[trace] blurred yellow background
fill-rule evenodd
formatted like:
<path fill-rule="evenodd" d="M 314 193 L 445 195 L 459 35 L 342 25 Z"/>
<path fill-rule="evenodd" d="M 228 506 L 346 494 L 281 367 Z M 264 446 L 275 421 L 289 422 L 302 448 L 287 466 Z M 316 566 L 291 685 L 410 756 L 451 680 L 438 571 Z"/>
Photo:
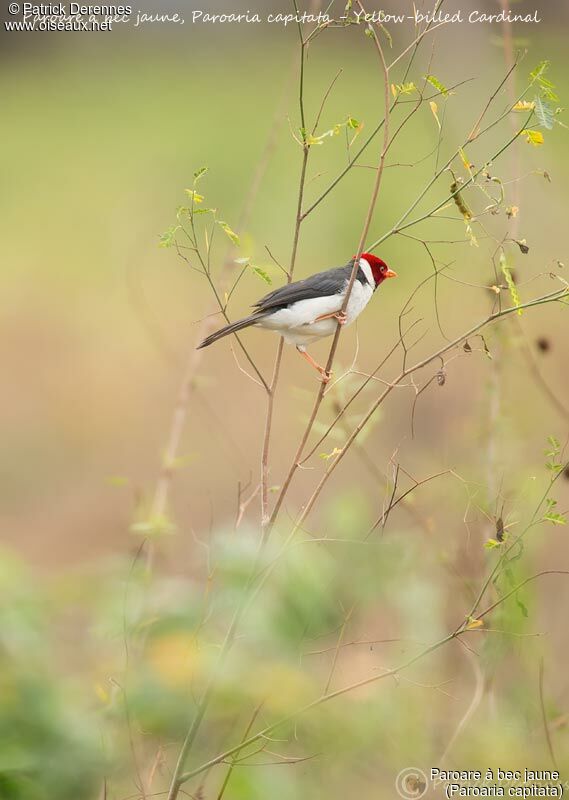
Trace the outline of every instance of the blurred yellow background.
<path fill-rule="evenodd" d="M 285 265 L 290 254 L 300 156 L 284 117 L 297 127 L 295 60 L 296 28 L 202 26 L 175 29 L 157 25 L 147 29 L 88 36 L 4 34 L 2 82 L 7 124 L 2 159 L 3 188 L 2 355 L 5 377 L 2 395 L 2 516 L 7 539 L 39 564 L 81 561 L 128 545 L 128 499 L 107 484 L 108 475 L 125 475 L 143 492 L 153 480 L 183 363 L 206 305 L 207 287 L 168 251 L 157 248 L 158 237 L 174 220 L 174 212 L 195 169 L 208 164 L 206 198 L 234 225 L 271 128 L 278 123 L 277 144 L 256 198 L 244 239 L 259 262 L 270 264 L 264 245 Z M 216 521 L 232 513 L 235 476 L 256 473 L 263 397 L 238 375 L 225 342 L 205 354 L 201 379 L 183 449 L 199 455 L 199 467 L 184 474 L 179 511 L 201 526 L 215 497 Z M 330 31 L 309 50 L 306 102 L 311 118 L 337 69 L 343 70 L 325 110 L 322 130 L 352 114 L 370 130 L 383 112 L 374 53 L 355 31 Z M 505 70 L 499 27 L 471 26 L 438 32 L 432 70 L 446 85 L 475 77 L 453 98 L 447 121 L 449 140 L 462 134 L 477 114 L 480 100 Z M 524 169 L 540 167 L 551 172 L 552 184 L 534 178 L 523 181 L 520 226 L 531 245 L 530 255 L 519 266 L 528 275 L 565 256 L 564 210 L 568 180 L 564 133 L 558 129 L 539 152 L 523 151 Z M 297 271 L 299 277 L 347 261 L 356 245 L 371 183 L 366 170 L 354 170 L 307 221 L 302 231 Z M 387 285 L 360 322 L 362 369 L 372 366 L 392 338 L 393 318 L 412 287 L 431 270 L 426 253 L 401 238 L 391 238 L 380 252 L 400 274 L 400 281 Z M 484 387 L 482 374 L 461 391 L 462 380 L 449 379 L 445 416 L 419 413 L 419 446 L 443 446 L 463 413 L 469 419 Z M 519 71 L 526 74 L 543 57 L 551 58 L 561 95 L 566 71 L 561 8 L 543 7 L 543 24 L 519 30 L 530 51 Z M 388 170 L 372 228 L 373 239 L 385 231 L 429 169 L 423 166 Z M 315 380 L 289 351 L 279 405 L 279 425 L 292 434 L 309 403 Z M 436 132 L 426 109 L 391 159 L 415 160 L 430 152 Z M 314 151 L 312 173 L 327 172 L 308 185 L 312 197 L 345 159 L 341 137 Z M 236 318 L 267 288 L 253 276 L 247 276 L 229 310 Z M 568 390 L 560 369 L 564 337 L 556 336 L 554 353 L 543 361 L 543 369 L 559 394 Z M 382 458 L 408 428 L 408 414 L 390 408 L 389 441 L 377 434 Z M 276 341 L 268 334 L 245 334 L 267 372 Z M 509 410 L 525 417 L 523 438 L 542 435 L 543 412 L 536 421 L 530 396 L 523 409 Z M 461 274 L 490 274 L 478 250 L 464 248 L 451 258 L 469 259 Z M 342 342 L 342 361 L 348 362 L 354 342 L 352 330 Z M 527 321 L 530 331 L 542 331 L 548 310 Z M 276 461 L 290 450 L 277 444 Z M 509 168 L 506 154 L 499 169 Z"/>

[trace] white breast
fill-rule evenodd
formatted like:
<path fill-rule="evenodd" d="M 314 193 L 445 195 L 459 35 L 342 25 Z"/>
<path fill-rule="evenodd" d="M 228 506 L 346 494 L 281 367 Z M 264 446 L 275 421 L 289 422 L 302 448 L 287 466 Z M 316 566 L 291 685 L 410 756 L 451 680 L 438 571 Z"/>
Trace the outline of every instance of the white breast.
<path fill-rule="evenodd" d="M 346 280 L 344 292 L 334 295 L 298 301 L 287 308 L 277 311 L 269 317 L 259 322 L 259 326 L 280 332 L 287 343 L 302 346 L 318 339 L 334 334 L 338 322 L 333 318 L 318 320 L 320 316 L 336 313 L 341 310 L 348 284 Z M 361 258 L 360 265 L 369 282 L 363 285 L 358 279 L 354 282 L 346 311 L 346 325 L 351 324 L 366 306 L 373 294 L 371 271 L 368 262 Z"/>
<path fill-rule="evenodd" d="M 373 289 L 370 283 L 363 284 L 356 279 L 352 288 L 346 311 L 347 319 L 346 324 L 351 324 L 363 310 L 373 295 Z"/>

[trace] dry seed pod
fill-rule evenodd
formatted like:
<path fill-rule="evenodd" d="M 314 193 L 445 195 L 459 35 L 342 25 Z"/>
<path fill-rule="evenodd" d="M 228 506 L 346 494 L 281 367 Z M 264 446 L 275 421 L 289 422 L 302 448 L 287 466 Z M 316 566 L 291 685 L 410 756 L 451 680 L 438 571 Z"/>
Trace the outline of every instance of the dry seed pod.
<path fill-rule="evenodd" d="M 450 191 L 454 196 L 454 201 L 456 205 L 460 211 L 464 219 L 468 221 L 472 219 L 472 213 L 464 201 L 460 193 L 458 181 L 454 180 L 450 187 Z"/>
<path fill-rule="evenodd" d="M 499 543 L 504 541 L 504 525 L 502 517 L 499 517 L 496 522 L 496 539 Z"/>

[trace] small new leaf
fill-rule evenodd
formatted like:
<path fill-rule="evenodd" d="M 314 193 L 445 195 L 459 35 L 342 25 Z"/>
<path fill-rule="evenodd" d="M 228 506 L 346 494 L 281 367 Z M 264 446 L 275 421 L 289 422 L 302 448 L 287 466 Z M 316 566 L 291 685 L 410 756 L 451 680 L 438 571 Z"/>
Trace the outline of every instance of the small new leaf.
<path fill-rule="evenodd" d="M 529 75 L 532 81 L 532 82 L 539 81 L 544 77 L 548 70 L 550 65 L 550 60 L 542 60 L 533 71 L 531 71 Z"/>
<path fill-rule="evenodd" d="M 547 440 L 548 444 L 550 445 L 552 449 L 548 454 L 552 455 L 560 453 L 560 443 L 558 439 L 553 435 L 548 435 Z"/>
<path fill-rule="evenodd" d="M 185 189 L 185 194 L 189 197 L 193 204 L 200 204 L 204 201 L 204 196 L 199 194 L 195 190 L 191 189 Z"/>
<path fill-rule="evenodd" d="M 441 130 L 441 124 L 438 115 L 438 108 L 437 104 L 433 101 L 430 101 L 429 103 L 431 111 L 435 119 L 438 126 L 439 130 Z"/>
<path fill-rule="evenodd" d="M 260 267 L 254 266 L 251 271 L 256 275 L 262 280 L 269 285 L 273 284 L 272 283 L 272 279 L 266 271 Z"/>
<path fill-rule="evenodd" d="M 470 173 L 472 165 L 469 161 L 462 147 L 460 148 L 459 149 L 459 154 L 464 167 Z"/>
<path fill-rule="evenodd" d="M 414 82 L 406 82 L 408 83 L 396 84 L 391 84 L 391 90 L 394 97 L 398 97 L 400 95 L 405 95 L 410 94 L 417 90 Z"/>
<path fill-rule="evenodd" d="M 445 96 L 448 96 L 450 93 L 446 86 L 443 85 L 435 76 L 431 75 L 426 75 L 425 80 L 433 86 L 438 91 Z"/>
<path fill-rule="evenodd" d="M 550 80 L 545 77 L 550 65 L 550 61 L 544 60 L 538 64 L 535 70 L 530 73 L 530 76 L 532 83 L 537 83 L 544 97 L 552 101 L 556 101 L 559 99 L 556 93 L 554 92 L 555 86 Z"/>
<path fill-rule="evenodd" d="M 518 308 L 517 314 L 520 315 L 524 312 L 520 307 L 521 304 L 517 288 L 512 275 L 511 268 L 508 263 L 504 252 L 501 252 L 499 260 L 500 266 L 508 287 L 513 304 Z"/>
<path fill-rule="evenodd" d="M 518 101 L 512 108 L 513 111 L 521 112 L 525 112 L 532 111 L 535 107 L 534 102 L 530 101 Z"/>
<path fill-rule="evenodd" d="M 203 166 L 194 173 L 194 185 L 198 184 L 197 183 L 203 176 L 208 170 L 208 167 Z"/>
<path fill-rule="evenodd" d="M 544 515 L 544 519 L 556 525 L 566 525 L 567 521 L 566 517 L 562 514 L 553 511 L 549 511 Z"/>
<path fill-rule="evenodd" d="M 342 451 L 341 449 L 336 447 L 329 453 L 320 453 L 319 455 L 321 459 L 326 460 L 333 458 L 341 453 Z"/>
<path fill-rule="evenodd" d="M 380 28 L 388 41 L 390 47 L 393 47 L 393 38 L 391 34 L 387 28 L 382 24 L 380 24 Z"/>
<path fill-rule="evenodd" d="M 160 236 L 159 242 L 159 246 L 166 248 L 173 246 L 175 244 L 177 231 L 179 230 L 181 226 L 171 226 L 167 231 Z"/>
<path fill-rule="evenodd" d="M 526 141 L 534 146 L 539 146 L 543 144 L 544 140 L 543 134 L 539 131 L 527 129 L 521 131 L 520 135 L 526 137 Z"/>
<path fill-rule="evenodd" d="M 323 145 L 324 134 L 320 136 L 316 137 L 309 133 L 306 137 L 305 142 L 307 146 L 319 145 Z"/>
<path fill-rule="evenodd" d="M 219 220 L 217 222 L 222 229 L 228 237 L 236 246 L 240 246 L 240 241 L 239 237 L 230 227 L 225 221 Z"/>
<path fill-rule="evenodd" d="M 492 538 L 490 538 L 484 543 L 484 547 L 487 549 L 494 549 L 498 547 L 500 547 L 501 543 L 496 539 Z"/>

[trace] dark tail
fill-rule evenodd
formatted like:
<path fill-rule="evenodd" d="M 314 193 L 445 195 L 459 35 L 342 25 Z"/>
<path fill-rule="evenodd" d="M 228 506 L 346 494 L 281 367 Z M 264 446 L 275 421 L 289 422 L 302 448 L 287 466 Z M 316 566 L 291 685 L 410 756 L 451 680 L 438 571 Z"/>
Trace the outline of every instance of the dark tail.
<path fill-rule="evenodd" d="M 224 327 L 208 336 L 200 343 L 196 349 L 201 349 L 210 345 L 221 338 L 255 324 L 267 314 L 255 313 L 247 317 L 232 323 Z"/>

